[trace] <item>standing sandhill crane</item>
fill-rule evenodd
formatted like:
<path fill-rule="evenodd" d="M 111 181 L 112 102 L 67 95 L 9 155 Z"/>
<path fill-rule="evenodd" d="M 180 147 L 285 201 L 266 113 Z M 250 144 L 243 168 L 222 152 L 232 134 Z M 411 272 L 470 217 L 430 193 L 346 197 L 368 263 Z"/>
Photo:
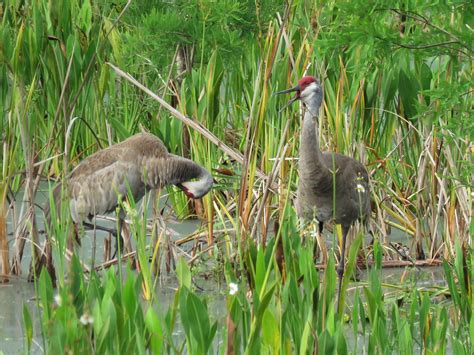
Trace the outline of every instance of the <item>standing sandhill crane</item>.
<path fill-rule="evenodd" d="M 77 226 L 83 225 L 87 229 L 94 228 L 111 232 L 116 236 L 120 236 L 123 219 L 126 215 L 122 210 L 119 215 L 118 231 L 114 231 L 85 222 L 98 214 L 113 212 L 119 204 L 119 199 L 126 196 L 129 191 L 136 202 L 144 196 L 146 189 L 162 188 L 166 185 L 177 185 L 188 197 L 196 199 L 202 197 L 209 192 L 213 184 L 212 175 L 204 168 L 192 161 L 169 153 L 161 140 L 157 137 L 148 133 L 139 133 L 119 143 L 97 152 L 88 157 L 72 170 L 67 180 L 67 198 L 72 219 Z M 61 184 L 54 189 L 53 197 L 56 209 L 60 211 L 61 201 Z M 51 217 L 48 203 L 45 209 L 46 218 L 49 224 Z"/>
<path fill-rule="evenodd" d="M 361 220 L 367 225 L 370 213 L 370 196 L 368 174 L 364 166 L 359 162 L 350 157 L 331 152 L 321 152 L 317 132 L 319 111 L 323 98 L 323 90 L 319 81 L 311 76 L 305 76 L 299 81 L 296 87 L 278 92 L 277 94 L 296 92 L 296 94 L 285 107 L 298 100 L 302 101 L 305 108 L 299 154 L 299 182 L 295 204 L 298 216 L 306 221 L 316 219 L 319 223 L 319 233 L 323 231 L 323 223 L 334 218 L 336 224 L 340 224 L 342 228 L 342 244 L 340 261 L 337 270 L 339 280 L 338 303 L 338 309 L 345 263 L 345 251 L 347 234 L 351 226 L 356 220 Z"/>

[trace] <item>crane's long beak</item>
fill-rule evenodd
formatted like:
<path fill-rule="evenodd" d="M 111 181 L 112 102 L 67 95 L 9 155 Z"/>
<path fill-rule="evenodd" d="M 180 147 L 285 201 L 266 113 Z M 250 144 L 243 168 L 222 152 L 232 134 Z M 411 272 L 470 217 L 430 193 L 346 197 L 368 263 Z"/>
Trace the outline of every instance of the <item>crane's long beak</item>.
<path fill-rule="evenodd" d="M 288 107 L 292 104 L 299 99 L 299 97 L 295 95 L 295 96 L 288 101 L 284 106 L 279 109 L 278 113 L 281 113 L 284 109 Z"/>
<path fill-rule="evenodd" d="M 300 91 L 300 88 L 298 84 L 296 87 L 295 85 L 295 87 L 284 90 L 274 93 L 274 95 L 284 94 L 297 91 Z"/>
<path fill-rule="evenodd" d="M 175 186 L 179 188 L 189 197 L 194 199 L 195 198 L 193 194 L 183 185 L 180 183 L 176 184 Z"/>
<path fill-rule="evenodd" d="M 296 92 L 300 91 L 300 88 L 298 84 L 297 86 L 296 86 L 292 88 L 277 92 L 274 95 L 284 94 L 297 91 Z M 290 101 L 281 108 L 280 107 L 279 113 L 280 113 L 286 108 L 292 104 L 299 99 L 299 95 L 295 95 Z"/>

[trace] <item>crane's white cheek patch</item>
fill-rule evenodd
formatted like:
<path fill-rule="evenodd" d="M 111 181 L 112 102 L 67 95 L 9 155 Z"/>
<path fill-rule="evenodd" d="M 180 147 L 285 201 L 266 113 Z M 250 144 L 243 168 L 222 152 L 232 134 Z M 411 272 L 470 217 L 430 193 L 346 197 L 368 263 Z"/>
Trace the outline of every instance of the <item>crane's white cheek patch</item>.
<path fill-rule="evenodd" d="M 204 195 L 201 193 L 205 190 L 208 190 L 207 181 L 203 178 L 195 181 L 191 181 L 183 182 L 182 184 L 186 189 L 187 190 L 183 190 L 189 197 L 194 198 L 196 197 L 194 196 L 200 196 Z"/>
<path fill-rule="evenodd" d="M 357 184 L 356 186 L 356 190 L 361 193 L 364 193 L 366 191 L 364 186 L 360 184 Z"/>

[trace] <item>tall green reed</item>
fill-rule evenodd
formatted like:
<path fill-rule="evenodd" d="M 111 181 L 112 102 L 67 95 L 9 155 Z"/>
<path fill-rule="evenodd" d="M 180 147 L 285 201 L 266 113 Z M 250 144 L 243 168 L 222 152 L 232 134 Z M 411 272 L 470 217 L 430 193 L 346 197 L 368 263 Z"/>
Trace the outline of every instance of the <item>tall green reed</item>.
<path fill-rule="evenodd" d="M 470 109 L 468 45 L 462 30 L 467 16 L 463 7 L 434 7 L 427 12 L 423 3 L 415 1 L 402 17 L 391 3 L 331 2 L 324 5 L 294 1 L 281 21 L 272 21 L 261 41 L 249 42 L 245 56 L 229 67 L 217 49 L 186 75 L 178 92 L 169 88 L 143 65 L 131 67 L 140 80 L 154 91 L 170 93 L 166 100 L 177 100 L 178 109 L 212 131 L 222 141 L 246 158 L 239 164 L 197 132 L 184 126 L 137 89 L 117 78 L 105 61 L 123 66 L 128 26 L 114 27 L 119 10 L 88 1 L 74 1 L 54 7 L 45 0 L 23 6 L 9 1 L 4 4 L 0 32 L 4 45 L 0 48 L 1 108 L 8 116 L 3 122 L 2 191 L 17 191 L 24 181 L 19 172 L 28 172 L 29 211 L 40 174 L 60 177 L 85 156 L 109 144 L 123 139 L 144 127 L 163 139 L 172 152 L 180 154 L 189 147 L 191 158 L 211 169 L 229 167 L 234 179 L 216 175 L 218 189 L 203 201 L 207 243 L 224 255 L 228 281 L 238 282 L 241 292 L 228 299 L 228 313 L 235 330 L 227 339 L 233 339 L 234 348 L 249 352 L 258 351 L 304 352 L 313 350 L 347 352 L 349 341 L 343 331 L 343 309 L 336 310 L 333 301 L 335 289 L 334 260 L 332 256 L 322 279 L 313 266 L 311 240 L 302 246 L 294 214 L 287 209 L 297 179 L 295 158 L 298 148 L 299 116 L 295 109 L 285 116 L 278 113 L 279 101 L 270 94 L 293 83 L 305 73 L 318 75 L 324 83 L 325 99 L 319 130 L 323 148 L 357 157 L 370 168 L 376 232 L 388 239 L 390 226 L 399 228 L 412 237 L 419 257 L 445 257 L 455 264 L 445 266 L 448 284 L 457 311 L 454 324 L 443 309 L 427 304 L 426 295 L 414 290 L 409 312 L 393 302 L 386 306 L 377 269 L 371 273 L 366 290 L 357 290 L 353 306 L 346 297 L 356 341 L 367 344 L 367 352 L 420 348 L 435 352 L 445 350 L 447 337 L 456 350 L 469 352 L 472 342 L 471 293 L 465 270 L 472 270 L 469 251 L 469 223 L 472 212 L 468 166 L 470 145 L 468 113 Z M 152 286 L 156 281 L 146 260 L 152 255 L 145 242 L 146 230 L 138 217 L 131 217 L 143 276 L 126 287 L 130 296 L 122 297 L 122 284 L 107 274 L 103 282 L 93 275 L 86 283 L 109 299 L 85 293 L 81 282 L 70 284 L 61 276 L 59 285 L 66 298 L 78 297 L 95 312 L 98 319 L 93 339 L 99 340 L 92 346 L 91 326 L 76 327 L 63 337 L 55 337 L 55 328 L 79 321 L 84 309 L 70 302 L 56 311 L 51 305 L 51 288 L 45 275 L 41 278 L 45 327 L 54 324 L 44 335 L 52 350 L 64 346 L 80 350 L 165 349 L 178 352 L 185 346 L 190 350 L 205 351 L 213 339 L 213 322 L 208 320 L 205 334 L 198 335 L 192 324 L 186 324 L 186 346 L 172 341 L 173 328 L 182 311 L 190 322 L 197 317 L 188 307 L 195 305 L 201 316 L 208 311 L 186 281 L 164 320 L 151 310 L 138 308 L 136 298 L 143 283 L 146 297 L 153 304 Z M 57 241 L 53 253 L 60 276 L 67 271 L 64 254 L 69 225 L 54 223 Z M 278 246 L 268 227 L 272 219 L 278 219 L 286 266 L 283 272 L 273 262 Z M 174 193 L 170 197 L 179 217 L 187 216 L 185 197 Z M 458 44 L 416 49 L 427 42 L 430 46 L 453 36 L 458 37 Z M 16 234 L 18 242 L 34 235 L 34 222 Z M 354 266 L 358 238 L 349 256 L 348 269 Z M 190 146 L 185 148 L 182 133 L 189 129 Z M 248 281 L 253 294 L 250 302 L 244 295 Z M 72 262 L 72 272 L 81 273 L 77 260 Z M 425 24 L 416 11 L 430 15 Z M 64 160 L 66 137 L 71 144 Z M 289 143 L 286 149 L 279 150 L 280 142 Z M 349 275 L 342 286 L 349 289 Z"/>

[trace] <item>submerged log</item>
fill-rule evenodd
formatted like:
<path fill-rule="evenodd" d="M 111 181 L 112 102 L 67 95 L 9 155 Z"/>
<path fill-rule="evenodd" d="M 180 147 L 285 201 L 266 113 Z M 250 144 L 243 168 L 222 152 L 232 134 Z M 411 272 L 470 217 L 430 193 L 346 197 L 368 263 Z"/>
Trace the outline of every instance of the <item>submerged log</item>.
<path fill-rule="evenodd" d="M 389 268 L 408 267 L 412 266 L 413 267 L 434 267 L 442 265 L 443 260 L 437 259 L 427 259 L 425 260 L 416 260 L 412 261 L 402 260 L 393 260 L 381 261 L 382 268 Z M 365 269 L 368 267 L 372 266 L 376 263 L 372 261 L 369 261 L 365 263 L 358 263 L 357 266 L 361 269 Z M 321 270 L 326 268 L 326 264 L 316 264 L 316 268 Z"/>

